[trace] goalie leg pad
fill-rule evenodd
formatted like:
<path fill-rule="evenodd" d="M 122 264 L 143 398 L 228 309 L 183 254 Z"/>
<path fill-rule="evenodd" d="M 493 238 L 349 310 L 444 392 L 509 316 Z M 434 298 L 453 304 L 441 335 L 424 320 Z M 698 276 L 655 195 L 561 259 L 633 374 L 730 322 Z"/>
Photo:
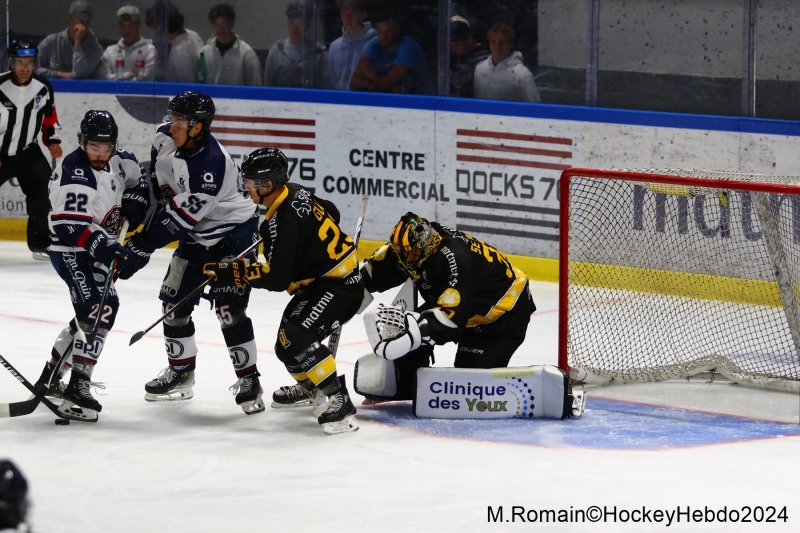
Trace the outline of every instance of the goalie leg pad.
<path fill-rule="evenodd" d="M 354 387 L 355 391 L 374 403 L 385 401 L 411 400 L 414 396 L 414 381 L 417 369 L 423 367 L 428 367 L 433 350 L 433 346 L 424 346 L 393 362 L 373 354 L 364 355 L 357 360 L 354 372 Z"/>
<path fill-rule="evenodd" d="M 413 408 L 416 416 L 430 418 L 467 418 L 478 419 L 511 418 L 568 418 L 573 416 L 575 399 L 571 390 L 568 376 L 558 367 L 550 365 L 536 365 L 538 366 L 484 369 L 434 368 L 422 368 L 417 371 L 417 385 Z M 585 394 L 581 401 L 585 402 Z"/>

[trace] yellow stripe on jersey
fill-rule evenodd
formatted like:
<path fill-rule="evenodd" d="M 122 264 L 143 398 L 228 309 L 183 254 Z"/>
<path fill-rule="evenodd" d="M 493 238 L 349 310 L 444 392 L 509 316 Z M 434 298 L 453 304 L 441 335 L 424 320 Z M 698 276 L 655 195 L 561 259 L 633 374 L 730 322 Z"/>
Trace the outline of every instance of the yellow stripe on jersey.
<path fill-rule="evenodd" d="M 284 185 L 282 191 L 274 202 L 269 208 L 265 216 L 265 220 L 269 220 L 289 194 L 289 188 Z"/>
<path fill-rule="evenodd" d="M 359 260 L 354 247 L 350 254 L 341 261 L 333 268 L 322 276 L 322 278 L 343 278 L 359 267 Z M 287 289 L 287 293 L 291 294 L 298 289 L 308 285 L 318 278 L 310 278 L 291 283 Z"/>
<path fill-rule="evenodd" d="M 308 379 L 307 373 L 303 372 L 301 373 L 290 373 L 290 374 L 298 383 L 307 379 Z"/>
<path fill-rule="evenodd" d="M 522 271 L 514 267 L 516 278 L 506 293 L 491 309 L 485 316 L 476 315 L 469 319 L 466 326 L 473 327 L 477 325 L 486 324 L 493 322 L 514 306 L 520 296 L 524 291 L 528 278 Z"/>
<path fill-rule="evenodd" d="M 330 355 L 316 365 L 306 373 L 308 378 L 316 385 L 318 384 L 327 377 L 336 372 L 336 364 L 332 355 Z"/>

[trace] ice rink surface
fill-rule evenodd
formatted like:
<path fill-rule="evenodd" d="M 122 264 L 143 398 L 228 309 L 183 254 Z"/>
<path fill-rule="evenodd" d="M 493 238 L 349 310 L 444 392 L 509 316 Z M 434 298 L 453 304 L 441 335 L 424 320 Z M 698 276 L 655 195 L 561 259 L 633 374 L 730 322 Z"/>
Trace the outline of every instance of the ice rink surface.
<path fill-rule="evenodd" d="M 55 426 L 53 413 L 42 407 L 29 416 L 0 420 L 0 458 L 12 458 L 30 479 L 34 532 L 269 532 L 292 531 L 334 533 L 549 531 L 798 531 L 800 522 L 800 398 L 793 394 L 759 391 L 725 383 L 675 382 L 588 389 L 587 410 L 583 418 L 563 421 L 548 420 L 448 421 L 414 419 L 409 402 L 359 408 L 359 432 L 326 437 L 309 410 L 267 411 L 246 417 L 227 390 L 236 380 L 216 318 L 205 300 L 194 312 L 199 350 L 194 399 L 184 402 L 146 403 L 142 386 L 167 365 L 160 325 L 131 348 L 129 337 L 161 316 L 158 293 L 171 251 L 160 251 L 133 280 L 118 284 L 122 306 L 93 378 L 106 384 L 99 423 Z M 32 261 L 24 243 L 0 242 L 0 353 L 32 382 L 38 377 L 56 336 L 73 315 L 66 288 L 49 264 Z M 254 291 L 248 313 L 255 325 L 265 397 L 292 381 L 273 353 L 278 320 L 289 295 Z M 532 317 L 525 343 L 512 360 L 512 366 L 557 362 L 557 285 L 539 282 L 530 284 L 538 310 Z M 351 385 L 354 362 L 369 349 L 360 316 L 345 326 L 336 363 Z M 685 510 L 747 514 L 750 507 L 750 523 L 691 522 Z M 29 393 L 5 370 L 0 373 L 0 403 L 25 400 Z M 592 506 L 618 512 L 594 522 L 554 523 L 545 511 L 594 517 Z M 452 364 L 453 347 L 437 347 L 437 367 Z M 394 295 L 387 292 L 376 299 L 388 303 Z"/>

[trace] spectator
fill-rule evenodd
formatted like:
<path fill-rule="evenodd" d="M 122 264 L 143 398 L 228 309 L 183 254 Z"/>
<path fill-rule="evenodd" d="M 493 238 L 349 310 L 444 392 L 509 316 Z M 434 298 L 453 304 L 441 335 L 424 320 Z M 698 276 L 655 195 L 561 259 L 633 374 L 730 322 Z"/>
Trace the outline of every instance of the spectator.
<path fill-rule="evenodd" d="M 474 98 L 474 79 L 476 66 L 490 55 L 485 46 L 476 42 L 472 30 L 468 21 L 461 16 L 453 16 L 450 20 L 450 51 L 451 55 L 450 66 L 450 96 Z"/>
<path fill-rule="evenodd" d="M 49 35 L 40 43 L 39 50 L 37 74 L 51 78 L 73 78 L 78 79 L 105 78 L 105 65 L 102 60 L 103 54 L 103 49 L 90 29 L 93 14 L 93 10 L 89 2 L 82 0 L 76 0 L 70 6 L 67 19 L 67 27 L 64 31 Z"/>
<path fill-rule="evenodd" d="M 131 81 L 151 81 L 155 79 L 155 66 L 156 50 L 151 40 L 140 37 L 141 19 L 139 9 L 131 5 L 122 6 L 117 12 L 118 22 L 118 29 L 121 37 L 118 43 L 108 47 L 104 53 L 103 58 L 107 78 Z M 123 62 L 119 72 L 117 72 L 117 59 L 120 54 Z"/>
<path fill-rule="evenodd" d="M 409 37 L 401 35 L 401 29 L 396 19 L 386 15 L 372 20 L 374 21 L 377 37 L 368 43 L 351 81 L 352 90 L 416 94 L 434 94 L 433 84 L 428 71 L 423 51 L 419 44 Z"/>
<path fill-rule="evenodd" d="M 167 81 L 192 83 L 196 81 L 199 54 L 204 45 L 203 41 L 195 31 L 184 28 L 184 16 L 171 2 L 159 1 L 146 10 L 145 24 L 157 32 L 166 30 L 167 37 L 169 41 L 169 52 L 167 60 Z"/>
<path fill-rule="evenodd" d="M 328 87 L 337 90 L 350 90 L 350 82 L 365 48 L 369 41 L 375 37 L 375 32 L 370 23 L 365 21 L 367 15 L 366 0 L 337 0 L 342 26 L 342 36 L 332 42 L 329 49 L 326 73 Z"/>
<path fill-rule="evenodd" d="M 210 8 L 208 18 L 214 35 L 201 50 L 205 58 L 207 69 L 207 83 L 234 85 L 261 85 L 261 67 L 257 56 L 252 47 L 238 37 L 232 30 L 234 26 L 236 14 L 234 9 L 231 5 L 223 3 Z"/>
<path fill-rule="evenodd" d="M 531 102 L 540 102 L 538 91 L 532 74 L 522 62 L 522 53 L 513 51 L 516 35 L 511 27 L 502 23 L 497 23 L 490 28 L 487 35 L 492 55 L 475 67 L 475 97 L 484 99 Z"/>
<path fill-rule="evenodd" d="M 304 66 L 303 52 L 304 9 L 302 4 L 295 3 L 288 6 L 285 13 L 287 18 L 286 25 L 289 37 L 275 43 L 269 51 L 265 64 L 265 85 L 277 87 L 302 87 Z M 315 58 L 316 79 L 314 85 L 318 86 L 322 85 L 327 54 L 324 45 L 316 43 Z"/>

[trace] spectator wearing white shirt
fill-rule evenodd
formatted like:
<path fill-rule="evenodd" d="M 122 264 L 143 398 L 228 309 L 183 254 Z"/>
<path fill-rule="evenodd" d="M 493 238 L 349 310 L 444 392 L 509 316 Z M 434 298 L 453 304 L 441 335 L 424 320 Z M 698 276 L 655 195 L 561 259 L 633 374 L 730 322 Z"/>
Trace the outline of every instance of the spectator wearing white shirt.
<path fill-rule="evenodd" d="M 522 53 L 513 51 L 516 36 L 513 28 L 503 23 L 497 23 L 491 27 L 487 33 L 491 55 L 484 61 L 478 64 L 475 69 L 474 90 L 476 98 L 496 100 L 532 102 L 541 102 L 532 73 L 522 62 Z"/>
<path fill-rule="evenodd" d="M 150 39 L 142 38 L 140 34 L 141 18 L 139 10 L 136 6 L 128 5 L 122 7 L 117 11 L 118 23 L 118 29 L 121 37 L 118 43 L 110 46 L 105 51 L 103 57 L 106 66 L 105 71 L 106 79 L 119 79 L 129 81 L 151 81 L 155 79 L 155 70 L 156 50 Z M 117 72 L 117 60 L 121 53 L 122 62 L 121 71 Z"/>
<path fill-rule="evenodd" d="M 194 83 L 197 79 L 197 70 L 200 51 L 204 45 L 203 41 L 195 31 L 184 27 L 184 17 L 177 7 L 169 2 L 158 2 L 153 6 L 147 9 L 145 20 L 146 25 L 153 28 L 157 31 L 162 30 L 166 19 L 166 32 L 169 43 L 169 52 L 167 60 L 167 67 L 166 80 L 172 82 Z"/>
<path fill-rule="evenodd" d="M 235 24 L 235 10 L 230 4 L 222 3 L 211 8 L 208 17 L 214 36 L 208 40 L 201 50 L 206 62 L 207 70 L 207 82 L 214 84 L 261 86 L 261 70 L 260 63 L 256 54 L 252 47 L 242 40 L 232 31 Z"/>

